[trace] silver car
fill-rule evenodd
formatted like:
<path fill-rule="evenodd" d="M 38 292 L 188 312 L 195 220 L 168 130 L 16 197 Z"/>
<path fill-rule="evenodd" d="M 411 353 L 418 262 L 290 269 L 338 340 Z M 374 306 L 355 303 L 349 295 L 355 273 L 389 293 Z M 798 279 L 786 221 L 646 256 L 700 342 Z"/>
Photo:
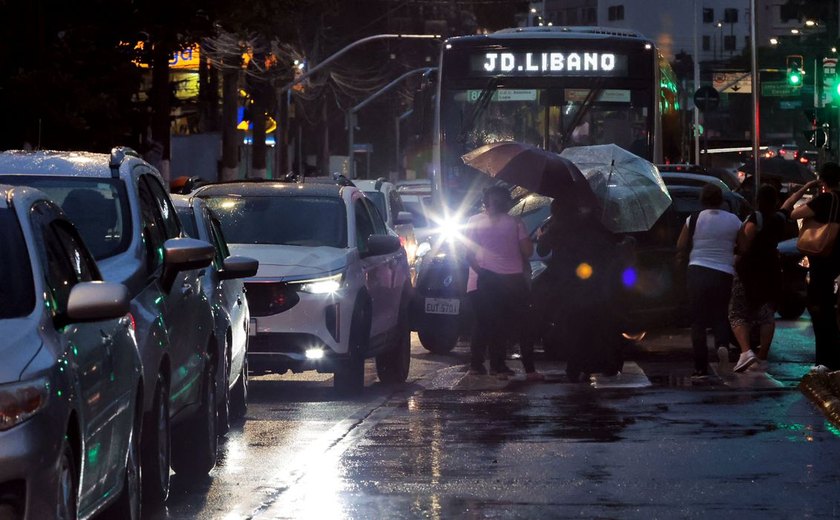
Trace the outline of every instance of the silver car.
<path fill-rule="evenodd" d="M 202 288 L 203 269 L 212 261 L 214 250 L 211 244 L 182 236 L 180 223 L 158 172 L 131 150 L 118 148 L 109 155 L 78 152 L 0 152 L 0 182 L 38 187 L 56 201 L 74 224 L 95 258 L 105 280 L 123 283 L 129 290 L 144 374 L 144 419 L 142 440 L 143 496 L 145 503 L 161 504 L 169 494 L 170 465 L 178 474 L 201 475 L 208 473 L 215 465 L 217 443 L 216 385 L 222 341 L 217 338 L 209 302 Z"/>
<path fill-rule="evenodd" d="M 139 449 L 142 408 L 141 362 L 135 338 L 133 315 L 129 314 L 129 295 L 125 285 L 101 281 L 97 266 L 75 229 L 57 206 L 38 190 L 0 185 L 0 376 L 0 518 L 67 519 L 87 517 L 109 506 L 119 518 L 136 519 L 140 517 L 140 468 Z"/>
<path fill-rule="evenodd" d="M 216 253 L 212 264 L 205 269 L 203 288 L 213 310 L 217 338 L 224 338 L 223 361 L 224 371 L 220 372 L 221 377 L 217 384 L 219 390 L 217 403 L 220 431 L 227 431 L 231 419 L 238 419 L 244 416 L 247 406 L 248 369 L 246 353 L 248 349 L 250 314 L 242 279 L 256 275 L 259 265 L 258 261 L 247 257 L 231 256 L 219 222 L 202 199 L 172 194 L 172 200 L 185 231 L 189 236 L 209 242 L 215 246 Z"/>

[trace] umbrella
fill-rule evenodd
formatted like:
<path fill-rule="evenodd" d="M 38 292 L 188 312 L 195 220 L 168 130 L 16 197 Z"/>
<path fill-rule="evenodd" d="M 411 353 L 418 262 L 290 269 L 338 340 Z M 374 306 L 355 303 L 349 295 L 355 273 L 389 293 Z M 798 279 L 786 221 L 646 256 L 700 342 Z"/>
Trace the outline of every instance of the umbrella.
<path fill-rule="evenodd" d="M 601 221 L 610 230 L 617 233 L 648 231 L 671 204 L 671 198 L 657 169 L 652 163 L 613 144 L 606 144 L 565 148 L 561 155 L 575 163 L 589 182 L 592 189 L 603 207 Z"/>
<path fill-rule="evenodd" d="M 773 179 L 783 182 L 787 182 L 800 184 L 804 184 L 816 178 L 806 165 L 794 160 L 788 160 L 783 158 L 776 157 L 772 158 L 759 158 L 761 179 Z M 752 174 L 756 171 L 754 161 L 750 160 L 743 165 L 738 169 L 747 174 Z"/>
<path fill-rule="evenodd" d="M 482 146 L 462 156 L 464 163 L 496 179 L 520 186 L 532 192 L 550 197 L 554 197 L 572 192 L 578 195 L 586 202 L 595 202 L 595 198 L 583 174 L 572 162 L 555 153 L 549 152 L 534 146 L 518 142 L 504 141 Z"/>

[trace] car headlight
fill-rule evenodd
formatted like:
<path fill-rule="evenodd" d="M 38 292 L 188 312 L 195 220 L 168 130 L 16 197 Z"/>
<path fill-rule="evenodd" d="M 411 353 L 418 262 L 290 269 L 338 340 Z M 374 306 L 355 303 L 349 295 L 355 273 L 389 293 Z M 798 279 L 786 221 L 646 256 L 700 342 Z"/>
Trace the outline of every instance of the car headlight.
<path fill-rule="evenodd" d="M 340 273 L 335 275 L 297 282 L 298 288 L 299 291 L 313 294 L 333 294 L 339 290 L 342 282 L 343 274 Z"/>
<path fill-rule="evenodd" d="M 49 383 L 45 377 L 24 382 L 0 385 L 0 431 L 7 430 L 25 421 L 33 416 L 46 406 L 49 396 Z"/>

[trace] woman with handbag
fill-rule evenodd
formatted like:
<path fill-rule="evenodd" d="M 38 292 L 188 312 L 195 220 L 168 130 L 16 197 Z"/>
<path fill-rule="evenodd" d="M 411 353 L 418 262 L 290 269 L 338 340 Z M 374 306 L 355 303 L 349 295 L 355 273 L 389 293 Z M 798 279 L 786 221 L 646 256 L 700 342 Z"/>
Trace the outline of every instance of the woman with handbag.
<path fill-rule="evenodd" d="M 835 307 L 834 282 L 840 272 L 840 249 L 837 245 L 837 230 L 840 226 L 840 165 L 832 162 L 823 164 L 819 173 L 819 180 L 810 182 L 790 196 L 783 205 L 783 209 L 791 210 L 791 219 L 806 219 L 802 227 L 797 245 L 802 252 L 807 252 L 810 266 L 807 294 L 807 302 L 815 337 L 815 365 L 812 370 L 819 371 L 840 370 L 840 338 Z M 808 189 L 819 184 L 822 192 L 805 204 L 792 208 Z M 823 239 L 820 245 L 807 244 L 814 237 Z"/>

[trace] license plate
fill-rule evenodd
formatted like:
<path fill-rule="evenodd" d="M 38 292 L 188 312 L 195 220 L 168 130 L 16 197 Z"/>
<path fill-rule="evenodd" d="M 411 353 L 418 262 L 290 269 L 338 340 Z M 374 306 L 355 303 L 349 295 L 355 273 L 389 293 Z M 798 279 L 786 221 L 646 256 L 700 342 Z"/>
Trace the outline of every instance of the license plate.
<path fill-rule="evenodd" d="M 460 302 L 460 299 L 434 298 L 425 298 L 425 312 L 429 314 L 459 315 Z"/>
<path fill-rule="evenodd" d="M 250 318 L 249 332 L 249 336 L 256 336 L 257 334 L 257 322 L 256 318 Z"/>

